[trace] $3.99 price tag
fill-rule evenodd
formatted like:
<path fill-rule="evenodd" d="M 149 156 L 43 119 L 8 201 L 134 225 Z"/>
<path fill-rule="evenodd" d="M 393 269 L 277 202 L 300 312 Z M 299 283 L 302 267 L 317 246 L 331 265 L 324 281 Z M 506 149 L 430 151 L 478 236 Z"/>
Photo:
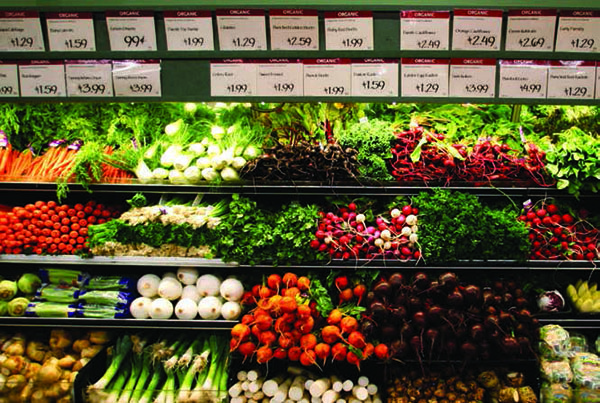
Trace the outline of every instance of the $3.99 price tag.
<path fill-rule="evenodd" d="M 374 50 L 373 39 L 373 19 L 372 12 L 368 11 L 340 11 L 336 12 L 325 12 L 325 30 L 326 50 Z"/>
<path fill-rule="evenodd" d="M 401 18 L 400 23 L 400 50 L 449 50 L 449 31 L 450 11 L 402 11 L 400 14 Z"/>
<path fill-rule="evenodd" d="M 107 11 L 106 16 L 107 26 L 109 34 L 110 46 L 112 51 L 151 51 L 157 49 L 154 19 L 154 15 L 152 11 Z"/>
<path fill-rule="evenodd" d="M 547 98 L 580 99 L 594 99 L 595 74 L 596 74 L 595 62 L 589 61 L 551 61 L 548 76 L 548 91 Z"/>
<path fill-rule="evenodd" d="M 342 97 L 351 95 L 352 78 L 351 73 L 351 59 L 329 58 L 327 59 L 307 59 L 303 60 L 304 74 L 304 95 L 318 97 Z"/>
<path fill-rule="evenodd" d="M 211 83 L 211 96 L 216 97 L 232 97 L 255 96 L 257 93 L 257 64 L 249 60 L 239 59 L 225 59 L 221 60 L 212 61 L 210 65 Z"/>
<path fill-rule="evenodd" d="M 18 67 L 16 62 L 13 62 L 0 60 L 0 97 L 19 97 Z"/>
<path fill-rule="evenodd" d="M 574 11 L 561 11 L 560 13 L 555 51 L 574 52 L 600 52 L 600 11 L 590 11 L 576 10 Z"/>
<path fill-rule="evenodd" d="M 316 10 L 288 9 L 271 9 L 269 13 L 271 41 L 271 50 L 319 50 L 319 37 L 318 14 Z"/>
<path fill-rule="evenodd" d="M 500 46 L 502 30 L 502 10 L 459 9 L 454 11 L 454 20 L 452 46 L 452 50 L 474 50 L 491 51 L 500 50 Z"/>
<path fill-rule="evenodd" d="M 96 51 L 94 29 L 92 13 L 64 13 L 47 13 L 46 18 L 49 46 L 51 51 Z"/>
<path fill-rule="evenodd" d="M 217 26 L 220 50 L 233 50 L 242 51 L 267 50 L 265 15 L 264 10 L 252 9 L 227 9 L 225 10 L 217 10 Z"/>
<path fill-rule="evenodd" d="M 523 9 L 519 10 L 510 10 L 508 15 L 506 44 L 505 49 L 509 51 L 552 51 L 554 47 L 554 37 L 557 14 L 557 10 L 539 9 Z"/>
<path fill-rule="evenodd" d="M 549 65 L 548 61 L 532 60 L 500 60 L 500 77 L 499 94 L 500 98 L 546 98 L 548 69 Z"/>
<path fill-rule="evenodd" d="M 26 97 L 66 97 L 66 91 L 64 65 L 62 61 L 50 60 L 35 60 L 19 63 L 19 77 L 21 96 Z"/>
<path fill-rule="evenodd" d="M 125 61 L 114 61 L 112 65 L 112 74 L 115 96 L 128 97 L 161 97 L 160 61 L 156 60 L 127 60 Z"/>
<path fill-rule="evenodd" d="M 65 70 L 67 93 L 68 97 L 113 97 L 112 71 L 112 65 L 110 61 L 102 60 L 70 60 L 65 62 Z"/>
<path fill-rule="evenodd" d="M 450 72 L 450 97 L 479 98 L 493 98 L 495 95 L 496 59 L 451 59 Z"/>
<path fill-rule="evenodd" d="M 259 96 L 303 96 L 304 92 L 303 87 L 303 66 L 300 60 L 296 59 L 270 59 L 264 62 L 257 63 L 257 88 Z"/>
<path fill-rule="evenodd" d="M 386 96 L 398 96 L 398 60 L 376 59 L 360 59 L 352 61 L 352 96 L 365 96 L 369 97 Z"/>
<path fill-rule="evenodd" d="M 214 45 L 212 19 L 210 11 L 164 11 L 164 18 L 167 46 L 168 50 L 173 51 L 214 50 Z"/>
<path fill-rule="evenodd" d="M 403 58 L 402 58 L 401 72 L 402 76 L 401 87 L 401 97 L 448 97 L 449 79 L 448 73 L 449 69 L 449 59 Z"/>
<path fill-rule="evenodd" d="M 32 11 L 0 11 L 0 51 L 45 51 L 40 21 L 38 12 Z"/>

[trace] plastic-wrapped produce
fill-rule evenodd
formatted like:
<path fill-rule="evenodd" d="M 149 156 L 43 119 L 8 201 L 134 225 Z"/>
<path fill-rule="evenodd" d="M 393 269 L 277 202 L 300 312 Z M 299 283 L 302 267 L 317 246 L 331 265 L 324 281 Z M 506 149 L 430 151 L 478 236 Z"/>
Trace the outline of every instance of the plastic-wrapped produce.
<path fill-rule="evenodd" d="M 585 388 L 594 389 L 600 389 L 600 358 L 596 355 L 592 353 L 585 353 L 579 352 L 574 354 L 573 358 L 571 360 L 571 368 L 573 372 L 575 385 Z"/>
<path fill-rule="evenodd" d="M 542 359 L 540 363 L 541 374 L 544 379 L 552 383 L 568 383 L 572 382 L 573 378 L 573 374 L 568 360 L 566 358 L 561 360 L 550 360 Z"/>
<path fill-rule="evenodd" d="M 34 317 L 74 317 L 77 310 L 75 305 L 71 305 L 66 303 L 48 302 L 30 302 L 25 312 L 25 316 Z"/>
<path fill-rule="evenodd" d="M 571 403 L 573 398 L 573 391 L 569 384 L 553 384 L 543 383 L 540 390 L 540 395 L 541 403 Z"/>
<path fill-rule="evenodd" d="M 571 335 L 570 340 L 570 348 L 569 346 L 570 353 L 580 352 L 584 352 L 589 351 L 589 347 L 586 338 L 582 335 Z"/>
<path fill-rule="evenodd" d="M 540 327 L 540 352 L 544 358 L 564 357 L 568 355 L 570 344 L 570 336 L 567 330 L 558 325 L 551 324 Z"/>
<path fill-rule="evenodd" d="M 49 284 L 42 286 L 37 292 L 36 295 L 36 300 L 43 301 L 51 302 L 64 303 L 68 304 L 77 302 L 79 292 L 79 288 L 68 286 L 60 286 Z"/>
<path fill-rule="evenodd" d="M 582 388 L 577 388 L 574 393 L 574 397 L 573 402 L 576 403 L 596 403 L 600 402 L 600 389 Z"/>
<path fill-rule="evenodd" d="M 135 290 L 136 281 L 131 278 L 127 277 L 115 276 L 98 276 L 96 277 L 92 277 L 87 280 L 84 285 L 85 289 L 96 290 L 112 290 L 131 291 Z"/>

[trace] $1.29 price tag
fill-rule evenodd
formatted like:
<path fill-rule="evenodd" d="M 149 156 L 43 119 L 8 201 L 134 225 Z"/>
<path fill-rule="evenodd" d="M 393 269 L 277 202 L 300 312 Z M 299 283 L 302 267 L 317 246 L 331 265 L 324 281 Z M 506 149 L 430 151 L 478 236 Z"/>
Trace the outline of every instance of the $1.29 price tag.
<path fill-rule="evenodd" d="M 368 11 L 341 11 L 337 12 L 325 12 L 325 18 L 326 50 L 374 50 L 373 39 L 373 19 L 372 12 Z"/>
<path fill-rule="evenodd" d="M 450 11 L 402 11 L 400 14 L 401 18 L 400 23 L 401 34 L 400 35 L 400 49 L 405 50 L 449 50 L 449 31 Z"/>
<path fill-rule="evenodd" d="M 561 11 L 559 20 L 556 44 L 556 51 L 573 52 L 600 52 L 600 11 L 589 11 L 577 10 L 575 11 Z"/>
<path fill-rule="evenodd" d="M 225 60 L 212 61 L 210 65 L 211 83 L 211 96 L 216 97 L 234 97 L 253 96 L 257 95 L 257 64 L 251 61 L 242 59 L 223 59 Z"/>
<path fill-rule="evenodd" d="M 595 76 L 596 72 L 595 62 L 589 61 L 551 61 L 548 76 L 548 91 L 547 98 L 580 99 L 594 99 Z"/>
<path fill-rule="evenodd" d="M 510 10 L 508 15 L 506 44 L 505 45 L 506 50 L 513 51 L 552 51 L 554 47 L 554 37 L 557 14 L 556 10 L 540 9 L 522 9 L 520 10 Z"/>
<path fill-rule="evenodd" d="M 389 96 L 398 96 L 398 64 L 397 60 L 378 59 L 360 59 L 352 61 L 352 96 L 364 96 L 368 97 Z"/>
<path fill-rule="evenodd" d="M 303 66 L 301 61 L 297 59 L 270 59 L 263 62 L 257 63 L 257 88 L 259 96 L 303 96 L 304 92 L 303 87 Z"/>
<path fill-rule="evenodd" d="M 402 73 L 401 90 L 401 97 L 447 97 L 449 88 L 449 59 L 403 58 L 402 58 L 401 75 Z"/>
<path fill-rule="evenodd" d="M 164 11 L 164 19 L 168 51 L 174 51 L 214 50 L 213 30 L 212 19 L 210 11 Z"/>
<path fill-rule="evenodd" d="M 23 62 L 19 64 L 19 77 L 21 96 L 26 97 L 66 97 L 66 92 L 64 66 L 63 61 L 49 60 L 32 60 L 34 61 Z"/>
<path fill-rule="evenodd" d="M 114 61 L 112 65 L 112 74 L 115 96 L 128 97 L 157 97 L 161 96 L 160 62 L 157 60 L 127 60 L 123 61 Z"/>
<path fill-rule="evenodd" d="M 64 13 L 47 13 L 46 18 L 49 46 L 51 51 L 96 51 L 94 29 L 92 13 Z"/>
<path fill-rule="evenodd" d="M 271 50 L 319 50 L 318 14 L 316 10 L 288 9 L 271 9 L 269 13 L 271 40 Z"/>
<path fill-rule="evenodd" d="M 500 77 L 499 94 L 500 98 L 546 98 L 547 89 L 548 61 L 530 60 L 500 60 Z"/>
<path fill-rule="evenodd" d="M 225 10 L 217 10 L 217 23 L 219 43 L 220 50 L 229 50 L 244 51 L 263 50 L 267 49 L 265 14 L 263 10 L 253 9 L 229 9 Z"/>
<path fill-rule="evenodd" d="M 328 59 L 307 59 L 303 60 L 304 68 L 304 95 L 318 97 L 342 97 L 351 95 L 352 78 L 351 71 L 351 59 L 330 58 Z"/>
<path fill-rule="evenodd" d="M 18 67 L 16 62 L 13 62 L 0 60 L 0 97 L 19 97 Z"/>
<path fill-rule="evenodd" d="M 44 51 L 45 49 L 39 16 L 38 12 L 32 11 L 0 11 L 0 51 Z"/>
<path fill-rule="evenodd" d="M 94 60 L 71 60 L 65 62 L 65 70 L 67 93 L 68 97 L 113 97 L 112 71 L 112 66 L 110 61 Z"/>
<path fill-rule="evenodd" d="M 450 97 L 479 98 L 493 98 L 495 95 L 496 59 L 451 59 L 450 72 Z"/>
<path fill-rule="evenodd" d="M 151 51 L 157 49 L 154 19 L 154 14 L 150 11 L 106 11 L 106 18 L 109 35 L 110 45 L 112 51 Z"/>
<path fill-rule="evenodd" d="M 474 50 L 491 51 L 500 50 L 501 37 L 502 31 L 502 10 L 459 9 L 454 11 L 454 20 L 452 46 L 452 50 Z"/>

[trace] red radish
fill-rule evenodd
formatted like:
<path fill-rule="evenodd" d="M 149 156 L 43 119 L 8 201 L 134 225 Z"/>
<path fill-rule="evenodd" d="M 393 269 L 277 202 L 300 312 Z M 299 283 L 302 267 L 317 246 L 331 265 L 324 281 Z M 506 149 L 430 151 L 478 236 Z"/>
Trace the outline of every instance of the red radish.
<path fill-rule="evenodd" d="M 361 305 L 360 304 L 363 298 L 366 294 L 367 293 L 367 289 L 365 285 L 361 283 L 359 283 L 354 287 L 353 292 L 354 297 L 358 298 L 357 305 Z"/>
<path fill-rule="evenodd" d="M 297 346 L 293 346 L 288 349 L 288 359 L 291 361 L 297 361 L 299 360 L 302 353 L 302 352 L 301 348 Z"/>
<path fill-rule="evenodd" d="M 284 348 L 278 347 L 280 348 L 276 348 L 273 353 L 273 358 L 277 359 L 282 360 L 286 359 L 288 355 L 288 351 Z"/>
<path fill-rule="evenodd" d="M 269 346 L 275 343 L 277 339 L 277 337 L 274 332 L 269 330 L 270 331 L 265 331 L 261 332 L 259 339 L 260 340 L 260 344 L 264 345 Z"/>
<path fill-rule="evenodd" d="M 334 281 L 335 285 L 339 292 L 349 287 L 349 281 L 347 277 L 345 276 L 337 276 Z"/>
<path fill-rule="evenodd" d="M 384 360 L 388 359 L 389 357 L 389 347 L 385 344 L 383 343 L 379 343 L 375 348 L 374 352 L 377 358 Z"/>
<path fill-rule="evenodd" d="M 238 351 L 244 356 L 244 360 L 249 357 L 253 355 L 256 350 L 256 345 L 252 342 L 249 342 L 251 341 L 240 344 Z"/>
<path fill-rule="evenodd" d="M 329 344 L 325 343 L 318 343 L 314 348 L 315 353 L 317 357 L 323 360 L 323 364 L 325 364 L 326 359 L 330 356 L 331 351 L 331 347 Z"/>
<path fill-rule="evenodd" d="M 360 370 L 360 359 L 357 354 L 352 351 L 348 351 L 346 356 L 346 360 L 349 364 L 354 365 Z"/>
<path fill-rule="evenodd" d="M 251 334 L 257 339 L 259 339 L 262 331 L 257 325 L 252 325 L 251 328 Z"/>
<path fill-rule="evenodd" d="M 273 352 L 270 347 L 266 346 L 262 346 L 256 350 L 256 362 L 260 364 L 268 362 L 273 356 Z"/>
<path fill-rule="evenodd" d="M 281 317 L 277 318 L 274 324 L 274 331 L 280 334 L 291 331 L 291 324 L 287 322 L 286 322 L 284 317 Z"/>
<path fill-rule="evenodd" d="M 314 350 L 307 350 L 303 352 L 302 352 L 300 356 L 300 363 L 304 366 L 310 366 L 314 364 L 316 364 L 316 354 Z"/>
<path fill-rule="evenodd" d="M 364 335 L 358 331 L 354 331 L 349 334 L 348 339 L 348 343 L 354 347 L 360 349 L 364 348 L 366 344 Z"/>
<path fill-rule="evenodd" d="M 282 279 L 283 283 L 286 288 L 295 287 L 297 284 L 298 279 L 295 273 L 288 272 L 284 274 Z"/>
<path fill-rule="evenodd" d="M 285 349 L 288 349 L 293 346 L 294 342 L 294 340 L 290 332 L 285 332 L 279 336 L 278 341 L 279 346 Z"/>
<path fill-rule="evenodd" d="M 342 343 L 336 343 L 331 349 L 331 353 L 333 360 L 340 361 L 344 361 L 346 358 L 348 352 L 347 351 L 347 347 Z"/>
<path fill-rule="evenodd" d="M 366 344 L 362 351 L 362 355 L 363 359 L 367 359 L 369 357 L 374 353 L 375 349 L 374 345 L 371 343 L 366 343 Z"/>
<path fill-rule="evenodd" d="M 317 344 L 317 339 L 315 335 L 308 333 L 310 334 L 305 334 L 301 337 L 300 342 L 300 347 L 304 350 L 310 350 L 314 349 Z"/>

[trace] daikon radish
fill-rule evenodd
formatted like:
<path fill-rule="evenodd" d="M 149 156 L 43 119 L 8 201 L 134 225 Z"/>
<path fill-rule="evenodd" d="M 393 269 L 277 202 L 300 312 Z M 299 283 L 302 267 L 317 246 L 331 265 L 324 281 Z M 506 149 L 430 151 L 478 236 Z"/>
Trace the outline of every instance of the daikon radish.
<path fill-rule="evenodd" d="M 311 385 L 314 383 L 314 379 L 310 379 L 310 378 L 305 381 L 304 386 L 307 391 L 309 390 Z"/>
<path fill-rule="evenodd" d="M 236 383 L 230 387 L 228 392 L 230 397 L 236 397 L 240 396 L 243 391 L 242 388 L 242 382 L 238 382 Z"/>
<path fill-rule="evenodd" d="M 312 402 L 310 403 L 322 403 L 322 401 L 320 397 L 313 396 L 310 401 Z"/>
<path fill-rule="evenodd" d="M 370 383 L 372 384 L 368 384 L 366 387 L 369 395 L 372 396 L 376 395 L 378 391 L 378 389 L 377 385 Z"/>
<path fill-rule="evenodd" d="M 369 381 L 368 377 L 364 376 L 360 376 L 357 381 L 357 384 L 362 387 L 366 387 L 369 383 Z"/>
<path fill-rule="evenodd" d="M 279 386 L 284 380 L 283 376 L 279 376 L 279 377 L 274 378 L 264 381 L 262 385 L 262 392 L 268 397 L 273 397 L 277 391 L 279 387 Z"/>
<path fill-rule="evenodd" d="M 303 375 L 297 375 L 294 379 L 289 389 L 288 396 L 290 399 L 296 402 L 300 400 L 304 396 L 305 384 L 307 378 Z"/>
<path fill-rule="evenodd" d="M 238 381 L 245 381 L 247 378 L 247 372 L 242 370 L 243 371 L 238 371 L 237 376 Z"/>
<path fill-rule="evenodd" d="M 248 390 L 250 392 L 253 394 L 257 392 L 262 388 L 263 381 L 262 379 L 258 379 L 255 381 L 253 381 L 249 383 Z"/>
<path fill-rule="evenodd" d="M 338 392 L 338 393 L 342 391 L 342 386 L 343 382 L 336 376 L 335 375 L 330 378 L 331 380 L 331 389 L 336 392 Z"/>
<path fill-rule="evenodd" d="M 259 378 L 260 374 L 257 370 L 251 370 L 247 372 L 247 380 L 253 382 L 251 381 L 255 381 Z"/>
<path fill-rule="evenodd" d="M 354 387 L 354 383 L 350 380 L 349 379 L 344 381 L 342 387 L 343 391 L 348 392 L 352 391 L 353 387 Z"/>
<path fill-rule="evenodd" d="M 289 388 L 292 383 L 292 379 L 288 378 L 285 382 L 280 385 L 278 390 L 275 394 L 271 399 L 271 403 L 282 403 L 287 399 L 288 393 Z"/>
<path fill-rule="evenodd" d="M 374 397 L 373 396 L 372 403 L 383 403 L 381 398 L 378 396 Z"/>
<path fill-rule="evenodd" d="M 362 386 L 357 385 L 353 387 L 352 392 L 353 396 L 360 400 L 361 401 L 365 401 L 368 397 L 369 395 L 366 388 Z"/>
<path fill-rule="evenodd" d="M 230 403 L 247 403 L 247 398 L 244 396 L 236 396 L 238 397 L 233 397 L 230 399 Z"/>
<path fill-rule="evenodd" d="M 265 396 L 265 394 L 261 391 L 263 390 L 260 390 L 253 394 L 252 399 L 253 399 L 258 402 L 259 401 L 261 401 Z"/>
<path fill-rule="evenodd" d="M 335 402 L 338 403 L 347 403 L 346 399 L 340 398 Z"/>
<path fill-rule="evenodd" d="M 310 400 L 308 396 L 306 396 L 304 397 L 296 403 L 310 403 Z"/>
<path fill-rule="evenodd" d="M 322 378 L 317 380 L 310 386 L 309 391 L 310 395 L 313 397 L 321 397 L 331 386 L 331 380 L 328 378 Z"/>
<path fill-rule="evenodd" d="M 241 386 L 243 391 L 247 391 L 250 383 L 250 381 L 246 380 L 242 382 Z"/>
<path fill-rule="evenodd" d="M 335 403 L 335 402 L 339 397 L 339 393 L 332 389 L 328 389 L 321 397 L 321 399 L 323 403 Z"/>

